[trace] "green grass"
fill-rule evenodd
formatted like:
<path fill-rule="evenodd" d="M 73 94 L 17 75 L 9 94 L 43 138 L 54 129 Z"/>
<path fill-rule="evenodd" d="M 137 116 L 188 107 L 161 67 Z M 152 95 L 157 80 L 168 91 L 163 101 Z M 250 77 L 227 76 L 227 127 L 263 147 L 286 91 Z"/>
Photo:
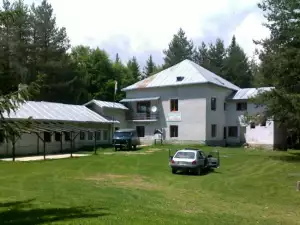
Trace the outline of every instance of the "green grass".
<path fill-rule="evenodd" d="M 296 181 L 300 179 L 300 155 L 295 152 L 284 153 L 259 150 L 246 150 L 238 148 L 218 148 L 221 153 L 221 167 L 213 172 L 202 176 L 180 175 L 171 174 L 168 164 L 168 146 L 164 146 L 159 150 L 146 154 L 126 154 L 122 152 L 113 153 L 111 149 L 98 150 L 98 155 L 79 158 L 43 161 L 37 162 L 0 162 L 0 225 L 74 224 L 92 224 L 99 225 L 103 224 L 122 225 L 148 224 L 163 225 L 170 224 L 174 225 L 193 224 L 271 224 L 300 224 L 300 192 L 296 192 Z M 142 153 L 158 147 L 149 147 L 138 151 Z M 206 152 L 212 148 L 205 147 Z M 177 146 L 171 146 L 174 150 Z"/>

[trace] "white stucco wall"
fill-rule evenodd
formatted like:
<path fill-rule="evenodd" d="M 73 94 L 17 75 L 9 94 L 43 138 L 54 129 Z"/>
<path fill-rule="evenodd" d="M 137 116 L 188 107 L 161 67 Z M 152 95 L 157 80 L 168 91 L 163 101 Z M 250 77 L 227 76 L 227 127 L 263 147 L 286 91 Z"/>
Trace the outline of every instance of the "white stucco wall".
<path fill-rule="evenodd" d="M 167 140 L 193 141 L 197 142 L 216 141 L 223 141 L 223 128 L 226 123 L 226 117 L 224 111 L 224 103 L 225 99 L 231 92 L 230 90 L 213 85 L 205 84 L 180 86 L 134 90 L 126 92 L 126 98 L 135 98 L 154 97 L 161 96 L 160 100 L 151 101 L 151 104 L 156 104 L 160 113 L 160 118 L 158 122 L 148 122 L 147 128 L 153 131 L 148 134 L 152 137 L 145 137 L 148 139 L 153 139 L 153 132 L 155 128 L 160 127 L 164 128 L 166 133 L 165 136 Z M 167 120 L 168 114 L 170 114 L 170 99 L 174 99 L 172 98 L 178 99 L 178 112 L 181 113 L 181 121 L 172 122 Z M 170 125 L 178 125 L 179 138 L 170 138 L 169 129 Z M 211 111 L 210 101 L 211 103 L 211 97 L 217 97 L 217 111 Z M 217 136 L 214 138 L 211 137 L 211 124 L 217 124 Z M 133 128 L 140 123 L 134 122 L 136 123 L 132 123 Z M 137 104 L 133 103 L 133 109 L 135 110 Z"/>
<path fill-rule="evenodd" d="M 21 139 L 18 140 L 15 145 L 16 149 L 16 155 L 22 155 L 37 154 L 38 149 L 37 148 L 38 138 L 36 134 L 26 134 L 21 135 Z M 96 144 L 109 144 L 111 141 L 110 125 L 104 124 L 96 125 L 101 131 L 101 139 L 96 141 Z M 61 148 L 61 141 L 56 142 L 54 133 L 51 137 L 51 142 L 46 142 L 46 153 L 49 154 L 53 153 L 60 152 Z M 79 148 L 85 146 L 94 146 L 94 140 L 88 140 L 88 134 L 89 133 L 85 132 L 85 140 L 80 140 L 80 135 L 77 136 L 75 140 L 75 148 Z M 0 155 L 4 156 L 12 154 L 12 144 L 4 142 L 5 143 L 0 143 Z M 65 138 L 63 134 L 62 139 L 62 150 L 70 149 L 71 143 L 70 141 L 65 141 Z M 43 154 L 43 142 L 39 139 L 39 154 Z M 108 139 L 104 141 L 104 131 L 108 131 Z M 40 135 L 43 139 L 43 133 L 40 133 Z"/>
<path fill-rule="evenodd" d="M 263 112 L 264 108 L 262 107 L 258 107 L 252 103 L 247 102 L 247 111 L 236 111 L 236 104 L 239 102 L 246 102 L 241 100 L 241 101 L 227 101 L 226 119 L 226 123 L 227 127 L 232 126 L 238 126 L 238 138 L 231 137 L 227 137 L 227 143 L 241 143 L 245 142 L 250 144 L 265 145 L 274 145 L 274 130 L 277 129 L 274 125 L 273 121 L 267 121 L 266 126 L 256 125 L 254 129 L 250 129 L 250 125 L 245 126 L 241 123 L 240 119 L 246 112 L 250 115 L 255 115 L 259 113 Z M 228 128 L 227 131 L 228 133 Z"/>

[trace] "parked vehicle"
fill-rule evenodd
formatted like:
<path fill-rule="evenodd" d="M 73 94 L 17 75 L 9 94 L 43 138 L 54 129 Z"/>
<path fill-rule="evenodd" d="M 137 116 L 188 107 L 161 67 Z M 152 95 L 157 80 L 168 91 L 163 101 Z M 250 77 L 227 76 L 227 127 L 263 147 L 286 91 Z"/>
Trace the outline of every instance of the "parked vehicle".
<path fill-rule="evenodd" d="M 122 150 L 123 148 L 132 149 L 136 149 L 137 146 L 140 145 L 140 140 L 135 129 L 121 129 L 114 132 L 112 143 L 116 151 L 119 149 Z"/>
<path fill-rule="evenodd" d="M 193 172 L 199 175 L 205 170 L 211 170 L 209 169 L 219 168 L 220 163 L 219 162 L 219 152 L 217 151 L 212 152 L 207 155 L 207 157 L 203 150 L 198 149 L 187 148 L 180 150 L 176 152 L 174 156 L 169 156 L 170 162 L 169 160 L 169 165 L 172 169 L 172 173 L 174 174 L 178 171 L 191 172 Z"/>

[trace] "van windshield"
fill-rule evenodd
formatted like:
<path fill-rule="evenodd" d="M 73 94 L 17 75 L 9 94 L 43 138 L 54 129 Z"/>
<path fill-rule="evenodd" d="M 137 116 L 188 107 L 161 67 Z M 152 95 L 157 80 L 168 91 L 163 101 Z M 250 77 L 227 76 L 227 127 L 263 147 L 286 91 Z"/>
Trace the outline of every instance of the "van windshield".
<path fill-rule="evenodd" d="M 175 158 L 190 159 L 194 159 L 195 157 L 195 153 L 193 152 L 177 152 L 175 156 L 173 157 Z"/>
<path fill-rule="evenodd" d="M 114 137 L 131 137 L 132 135 L 132 133 L 130 132 L 115 132 L 114 135 Z"/>

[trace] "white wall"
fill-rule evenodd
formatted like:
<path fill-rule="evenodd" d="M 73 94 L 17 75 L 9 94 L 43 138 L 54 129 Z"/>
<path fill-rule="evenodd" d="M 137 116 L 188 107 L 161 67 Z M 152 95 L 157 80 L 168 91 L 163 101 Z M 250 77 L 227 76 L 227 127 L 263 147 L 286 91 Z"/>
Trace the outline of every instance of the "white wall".
<path fill-rule="evenodd" d="M 155 97 L 160 96 L 161 98 L 158 102 L 158 107 L 160 114 L 160 120 L 150 125 L 150 122 L 147 126 L 154 131 L 157 126 L 164 128 L 166 132 L 166 139 L 171 141 L 169 130 L 170 125 L 178 125 L 179 129 L 179 137 L 172 139 L 183 141 L 207 142 L 207 140 L 216 141 L 223 141 L 223 128 L 226 123 L 226 117 L 224 111 L 224 104 L 225 98 L 232 92 L 230 90 L 213 85 L 205 84 L 199 84 L 197 85 L 192 85 L 156 88 L 152 88 L 127 91 L 125 96 L 128 98 L 134 98 Z M 181 113 L 181 121 L 172 122 L 167 120 L 168 115 L 170 113 L 170 99 L 177 98 L 179 99 L 179 113 Z M 211 97 L 217 97 L 217 110 L 212 112 L 210 108 Z M 217 124 L 217 136 L 214 138 L 211 137 L 211 124 Z M 135 128 L 136 123 L 134 123 L 132 128 Z M 135 103 L 133 103 L 133 108 L 135 108 Z M 152 132 L 150 135 L 153 136 Z"/>
<path fill-rule="evenodd" d="M 246 127 L 246 142 L 251 145 L 274 145 L 274 122 L 272 121 L 267 121 L 266 126 L 260 126 L 259 124 L 254 127 L 256 128 L 252 128 L 249 126 Z"/>
<path fill-rule="evenodd" d="M 19 140 L 15 143 L 16 151 L 16 155 L 22 155 L 37 154 L 38 152 L 37 146 L 38 138 L 36 134 L 23 134 Z M 96 125 L 101 131 L 101 139 L 96 141 L 96 144 L 109 144 L 111 141 L 110 125 L 104 124 Z M 61 151 L 61 141 L 55 141 L 55 137 L 54 133 L 51 137 L 51 142 L 46 142 L 46 152 L 47 154 L 59 152 Z M 79 148 L 85 146 L 94 145 L 94 140 L 88 140 L 88 135 L 85 131 L 85 140 L 80 140 L 80 136 L 79 133 L 75 140 L 75 148 Z M 4 142 L 0 144 L 0 155 L 12 155 L 12 144 Z M 71 141 L 65 141 L 65 138 L 63 134 L 62 139 L 62 146 L 63 150 L 70 149 L 71 145 Z M 43 154 L 43 142 L 39 139 L 39 154 Z M 104 131 L 108 131 L 107 140 L 104 140 Z M 43 139 L 43 133 L 40 133 L 40 135 Z"/>

